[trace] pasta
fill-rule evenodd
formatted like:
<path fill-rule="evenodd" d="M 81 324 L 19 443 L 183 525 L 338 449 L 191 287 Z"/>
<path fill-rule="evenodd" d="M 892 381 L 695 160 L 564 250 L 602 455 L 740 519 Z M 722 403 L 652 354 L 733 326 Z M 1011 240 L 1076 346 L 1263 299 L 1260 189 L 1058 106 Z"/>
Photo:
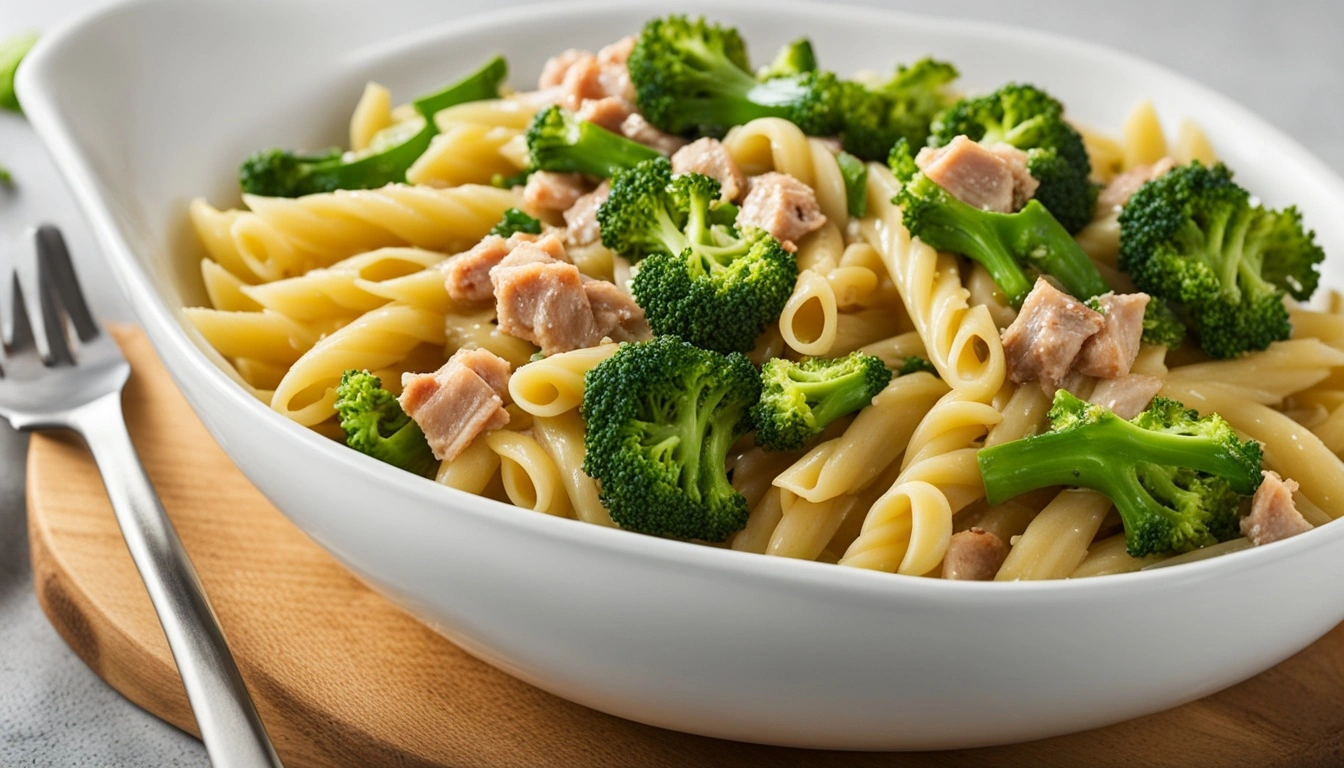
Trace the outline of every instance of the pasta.
<path fill-rule="evenodd" d="M 509 391 L 514 400 L 520 407 L 536 416 L 554 417 L 576 408 L 582 400 L 584 374 L 599 363 L 614 354 L 617 345 L 606 344 L 595 347 L 554 355 L 519 367 L 510 378 Z"/>
<path fill-rule="evenodd" d="M 322 266 L 353 254 L 388 246 L 401 245 L 452 252 L 467 248 L 484 236 L 505 210 L 520 203 L 513 191 L 481 186 L 466 186 L 442 190 L 403 185 L 391 185 L 377 190 L 347 190 L 295 199 L 244 196 L 244 201 L 257 218 L 294 247 L 320 261 L 312 266 Z"/>
<path fill-rule="evenodd" d="M 356 152 L 367 149 L 374 138 L 379 132 L 391 126 L 393 122 L 391 93 L 385 86 L 369 81 L 351 117 L 349 132 L 351 149 Z"/>
<path fill-rule="evenodd" d="M 822 212 L 830 223 L 842 229 L 848 220 L 848 202 L 844 181 L 833 151 L 818 139 L 807 137 L 796 125 L 780 118 L 771 117 L 753 120 L 730 131 L 724 140 L 724 145 L 735 162 L 750 176 L 772 171 L 791 175 L 814 189 Z"/>
<path fill-rule="evenodd" d="M 802 458 L 779 474 L 774 484 L 807 501 L 817 503 L 862 490 L 899 456 L 922 419 L 938 398 L 947 393 L 947 385 L 930 375 L 912 375 L 895 378 L 850 425 L 842 435 L 817 445 Z"/>
<path fill-rule="evenodd" d="M 443 317 L 413 307 L 393 305 L 370 312 L 316 343 L 295 361 L 276 389 L 271 404 L 272 408 L 298 423 L 311 427 L 335 415 L 335 388 L 345 370 L 360 367 L 377 371 L 386 369 L 406 359 L 414 348 L 422 344 L 443 345 Z"/>
<path fill-rule="evenodd" d="M 883 258 L 934 366 L 952 388 L 978 399 L 987 399 L 1002 386 L 1007 371 L 998 331 L 988 310 L 984 306 L 970 307 L 968 303 L 969 292 L 962 286 L 954 259 L 910 238 L 902 222 L 900 209 L 890 202 L 897 190 L 897 182 L 887 169 L 874 165 L 869 169 L 868 196 L 874 216 L 863 223 L 864 235 Z"/>
<path fill-rule="evenodd" d="M 1061 491 L 1030 523 L 1010 552 L 995 578 L 1000 581 L 1063 578 L 1072 575 L 1086 557 L 1089 546 L 1111 507 L 1111 501 L 1099 492 L 1082 490 Z"/>
<path fill-rule="evenodd" d="M 974 400 L 954 389 L 936 403 L 916 428 L 907 447 L 901 473 L 889 490 L 869 509 L 860 535 L 840 559 L 840 564 L 914 575 L 925 575 L 940 563 L 952 532 L 952 516 L 983 494 L 972 444 L 1003 418 L 992 406 Z"/>
<path fill-rule="evenodd" d="M 499 457 L 501 477 L 506 494 L 513 505 L 567 518 L 573 512 L 568 495 L 562 484 L 560 474 L 551 458 L 535 439 L 526 434 L 509 430 L 500 430 L 486 434 L 484 439 L 489 449 Z"/>
<path fill-rule="evenodd" d="M 941 83 L 930 87 L 913 168 L 876 127 L 854 122 L 852 105 L 819 90 L 798 124 L 773 116 L 709 130 L 674 109 L 640 103 L 617 45 L 598 55 L 571 50 L 552 59 L 534 91 L 509 89 L 498 62 L 429 97 L 395 107 L 388 87 L 369 81 L 350 115 L 345 152 L 257 153 L 240 173 L 241 197 L 218 207 L 198 198 L 187 206 L 206 305 L 182 310 L 198 337 L 234 369 L 238 381 L 283 417 L 445 486 L 543 514 L 771 555 L 922 577 L 968 578 L 958 562 L 966 541 L 1003 544 L 973 577 L 1003 581 L 1101 577 L 1181 564 L 1266 543 L 1258 521 L 1269 515 L 1289 535 L 1331 522 L 1344 505 L 1344 294 L 1329 290 L 1316 305 L 1296 302 L 1317 280 L 1257 251 L 1268 229 L 1242 217 L 1207 237 L 1201 259 L 1227 258 L 1220 296 L 1235 313 L 1241 274 L 1256 271 L 1275 290 L 1256 344 L 1218 348 L 1197 294 L 1177 294 L 1134 267 L 1136 240 L 1122 240 L 1121 211 L 1166 173 L 1216 173 L 1218 134 L 1183 116 L 1169 134 L 1153 102 L 1135 104 L 1115 136 L 1042 113 L 1039 147 L 955 138 L 935 115 L 958 97 Z M 1104 486 L 1091 444 L 1051 463 L 1024 448 L 1058 443 L 1071 428 L 1162 429 L 1173 446 L 1196 430 L 1188 412 L 1152 399 L 1153 393 L 1227 422 L 1215 436 L 1246 472 L 1264 468 L 1269 501 L 1211 470 L 1142 461 L 1131 444 L 1115 451 L 1143 493 Z M 1133 509 L 1191 492 L 1220 506 L 1217 532 L 1163 541 L 1131 536 Z M 1314 242 L 1289 215 L 1272 222 L 1275 249 Z M 1193 217 L 1167 245 L 1182 259 L 1205 232 Z M 1049 173 L 1073 175 L 1066 190 L 1034 164 L 1038 149 L 1064 160 Z M 1041 296 L 1060 296 L 1046 315 L 1023 294 L 1039 274 Z M 716 201 L 698 172 L 744 193 Z M 956 166 L 959 151 L 978 158 L 972 185 Z M 1185 340 L 1159 333 L 1186 321 Z M 1134 298 L 1136 281 L 1163 295 Z M 1062 194 L 1082 208 L 1057 208 Z M 1010 454 L 1019 464 L 994 474 Z"/>
<path fill-rule="evenodd" d="M 279 280 L 255 286 L 240 285 L 238 290 L 258 307 L 274 311 L 296 320 L 317 320 L 363 314 L 387 303 L 388 298 L 369 292 L 369 288 L 379 282 L 422 271 L 444 259 L 445 255 L 409 248 L 383 248 L 346 259 L 328 268 L 314 269 L 301 276 Z"/>
<path fill-rule="evenodd" d="M 583 471 L 583 425 L 576 413 L 571 411 L 551 416 L 539 417 L 534 420 L 534 429 L 537 439 L 553 460 L 577 518 L 588 523 L 606 526 L 614 525 L 610 516 L 599 500 L 597 484 Z"/>

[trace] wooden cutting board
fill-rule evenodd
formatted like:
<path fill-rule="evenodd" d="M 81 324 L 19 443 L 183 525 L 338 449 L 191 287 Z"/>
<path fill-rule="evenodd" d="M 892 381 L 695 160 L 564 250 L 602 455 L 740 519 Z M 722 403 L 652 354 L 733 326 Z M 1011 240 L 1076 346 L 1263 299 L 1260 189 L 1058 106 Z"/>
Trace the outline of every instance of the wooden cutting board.
<path fill-rule="evenodd" d="M 1344 625 L 1283 665 L 1227 691 L 1171 711 L 1088 733 L 1009 747 L 959 752 L 896 754 L 818 752 L 756 746 L 679 734 L 604 715 L 544 693 L 472 658 L 369 590 L 284 518 L 236 469 L 186 405 L 141 331 L 115 328 L 134 370 L 124 399 L 133 439 L 221 618 L 230 645 L 286 766 L 658 766 L 807 765 L 811 766 L 1106 765 L 1344 765 Z M 58 632 L 92 669 L 131 700 L 179 728 L 194 732 L 194 722 L 162 633 L 119 533 L 94 465 L 78 439 L 66 433 L 34 436 L 28 463 L 29 530 L 38 599 Z"/>

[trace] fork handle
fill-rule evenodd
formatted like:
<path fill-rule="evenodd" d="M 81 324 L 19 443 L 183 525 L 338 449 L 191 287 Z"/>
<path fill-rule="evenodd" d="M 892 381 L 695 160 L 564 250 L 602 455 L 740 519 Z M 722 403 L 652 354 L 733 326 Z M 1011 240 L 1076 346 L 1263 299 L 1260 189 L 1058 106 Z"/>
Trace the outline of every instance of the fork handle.
<path fill-rule="evenodd" d="M 129 436 L 118 391 L 93 401 L 72 413 L 70 426 L 83 436 L 99 468 L 118 523 L 160 621 L 185 688 L 213 768 L 252 768 L 281 765 L 250 697 L 198 577 L 140 461 Z"/>

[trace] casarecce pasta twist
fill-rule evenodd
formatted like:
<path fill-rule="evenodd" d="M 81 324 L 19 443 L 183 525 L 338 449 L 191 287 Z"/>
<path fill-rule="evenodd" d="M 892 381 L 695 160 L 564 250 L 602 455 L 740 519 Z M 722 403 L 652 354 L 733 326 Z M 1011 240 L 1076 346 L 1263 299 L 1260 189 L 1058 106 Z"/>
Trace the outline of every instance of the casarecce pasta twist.
<path fill-rule="evenodd" d="M 325 266 L 347 256 L 388 246 L 406 245 L 451 253 L 464 250 L 480 240 L 508 209 L 522 204 L 516 191 L 472 184 L 443 190 L 394 183 L 375 190 L 345 190 L 296 198 L 279 198 L 244 195 L 245 202 L 258 219 L 315 261 L 311 266 Z"/>
<path fill-rule="evenodd" d="M 594 347 L 557 354 L 520 366 L 509 379 L 509 390 L 514 402 L 528 412 L 540 417 L 554 417 L 577 408 L 582 400 L 585 374 L 599 363 L 614 354 L 617 348 L 617 344 L 605 344 Z"/>
<path fill-rule="evenodd" d="M 504 429 L 488 433 L 481 438 L 493 453 L 499 455 L 500 474 L 506 494 L 513 505 L 561 517 L 572 517 L 573 509 L 557 468 L 550 456 L 530 434 Z"/>
<path fill-rule="evenodd" d="M 400 390 L 399 374 L 394 381 L 388 369 L 405 360 L 416 347 L 424 344 L 437 345 L 441 348 L 444 342 L 444 316 L 418 308 L 401 305 L 391 305 L 370 312 L 318 342 L 294 363 L 276 390 L 271 403 L 272 408 L 298 423 L 310 426 L 326 420 L 335 414 L 335 388 L 345 371 L 351 369 L 369 369 L 381 375 L 387 388 Z"/>
<path fill-rule="evenodd" d="M 345 190 L 296 198 L 243 196 L 250 210 L 219 211 L 200 199 L 191 202 L 190 215 L 194 228 L 210 256 L 225 269 L 249 282 L 270 281 L 300 275 L 311 269 L 328 266 L 353 255 L 389 246 L 410 246 L 448 253 L 464 250 L 482 238 L 507 209 L 522 204 L 518 191 L 471 184 L 448 189 L 393 184 L 374 190 Z"/>
<path fill-rule="evenodd" d="M 841 436 L 818 444 L 776 477 L 774 484 L 810 502 L 819 503 L 866 488 L 883 470 L 900 456 L 920 422 L 948 388 L 942 381 L 925 372 L 895 378 L 854 420 Z"/>
<path fill-rule="evenodd" d="M 957 262 L 953 256 L 939 253 L 910 236 L 903 224 L 901 211 L 891 200 L 896 193 L 898 183 L 886 167 L 869 164 L 868 198 L 871 217 L 863 221 L 863 234 L 883 258 L 932 362 L 941 376 L 953 389 L 965 393 L 970 399 L 986 401 L 1002 386 L 1006 375 L 1006 364 L 998 330 L 987 308 L 968 305 L 968 291 L 963 287 Z"/>
<path fill-rule="evenodd" d="M 901 473 L 888 491 L 875 501 L 864 520 L 862 531 L 840 559 L 840 564 L 919 576 L 933 570 L 941 561 L 951 535 L 953 515 L 984 494 L 973 444 L 1002 419 L 1000 413 L 987 403 L 978 401 L 955 389 L 941 398 L 921 421 L 907 447 Z"/>
<path fill-rule="evenodd" d="M 326 268 L 312 270 L 300 276 L 254 286 L 242 285 L 240 292 L 263 308 L 272 310 L 298 320 L 315 320 L 359 315 L 388 303 L 390 299 L 371 292 L 370 288 L 378 283 L 422 271 L 447 258 L 444 254 L 410 248 L 384 248 L 351 257 Z"/>

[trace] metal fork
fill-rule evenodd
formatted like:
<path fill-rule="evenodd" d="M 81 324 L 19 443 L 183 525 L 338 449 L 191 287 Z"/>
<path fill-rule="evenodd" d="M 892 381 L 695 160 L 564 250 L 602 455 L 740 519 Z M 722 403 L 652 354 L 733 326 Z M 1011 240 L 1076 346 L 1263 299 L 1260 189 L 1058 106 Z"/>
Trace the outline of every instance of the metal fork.
<path fill-rule="evenodd" d="M 281 765 L 246 689 L 198 577 L 139 460 L 127 430 L 120 399 L 131 369 L 117 345 L 100 327 L 87 306 L 60 230 L 43 225 L 24 240 L 27 252 L 21 253 L 10 283 L 9 311 L 3 322 L 4 359 L 0 366 L 0 414 L 17 430 L 71 429 L 83 436 L 99 468 L 121 530 L 162 625 L 212 764 L 218 768 L 251 768 Z"/>

